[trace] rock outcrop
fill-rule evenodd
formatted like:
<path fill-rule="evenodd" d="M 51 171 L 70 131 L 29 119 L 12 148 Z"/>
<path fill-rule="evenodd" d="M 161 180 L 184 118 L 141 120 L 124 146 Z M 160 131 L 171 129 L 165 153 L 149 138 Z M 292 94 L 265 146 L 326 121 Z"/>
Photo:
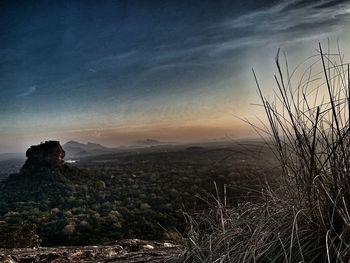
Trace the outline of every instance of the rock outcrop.
<path fill-rule="evenodd" d="M 64 163 L 65 152 L 58 141 L 47 141 L 38 145 L 32 146 L 26 151 L 26 157 L 28 158 L 20 171 L 32 170 L 38 168 L 43 168 L 43 167 L 51 169 L 56 169 L 62 167 Z"/>

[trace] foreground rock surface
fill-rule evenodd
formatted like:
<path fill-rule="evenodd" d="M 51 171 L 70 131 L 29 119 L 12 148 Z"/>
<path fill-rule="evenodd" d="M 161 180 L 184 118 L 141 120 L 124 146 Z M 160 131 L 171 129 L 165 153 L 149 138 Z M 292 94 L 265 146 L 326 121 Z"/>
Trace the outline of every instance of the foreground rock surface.
<path fill-rule="evenodd" d="M 33 249 L 0 249 L 0 263 L 37 263 L 42 262 L 55 263 L 84 262 L 88 263 L 107 262 L 111 263 L 118 262 L 138 263 L 145 262 L 157 263 L 164 262 L 170 262 L 181 253 L 181 246 L 175 245 L 170 243 L 146 241 L 134 239 L 130 240 L 124 240 L 112 245 L 98 246 L 70 247 L 37 248 Z"/>

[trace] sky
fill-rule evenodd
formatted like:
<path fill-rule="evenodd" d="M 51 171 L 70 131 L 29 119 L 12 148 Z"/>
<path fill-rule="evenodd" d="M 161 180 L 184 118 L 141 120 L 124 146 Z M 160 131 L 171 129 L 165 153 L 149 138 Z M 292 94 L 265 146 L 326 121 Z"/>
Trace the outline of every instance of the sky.
<path fill-rule="evenodd" d="M 96 142 L 109 146 L 127 145 L 146 138 L 175 142 L 245 138 L 257 136 L 251 128 L 239 118 L 254 119 L 262 114 L 261 108 L 254 105 L 259 102 L 251 69 L 255 69 L 263 88 L 268 94 L 271 89 L 275 71 L 274 60 L 278 47 L 287 53 L 289 65 L 296 65 L 308 56 L 315 54 L 319 42 L 334 44 L 338 41 L 346 58 L 349 48 L 350 3 L 346 1 L 299 1 L 295 0 L 275 1 L 250 0 L 246 1 L 225 0 L 159 1 L 154 0 L 136 1 L 0 1 L 0 152 L 24 151 L 29 145 L 52 139 L 64 142 L 71 140 Z"/>

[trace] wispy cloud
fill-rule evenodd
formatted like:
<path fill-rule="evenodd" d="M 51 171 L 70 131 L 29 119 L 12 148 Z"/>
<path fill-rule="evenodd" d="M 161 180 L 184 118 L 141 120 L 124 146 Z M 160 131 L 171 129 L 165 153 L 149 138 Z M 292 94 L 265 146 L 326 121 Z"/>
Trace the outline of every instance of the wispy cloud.
<path fill-rule="evenodd" d="M 256 51 L 256 47 L 265 47 L 273 43 L 278 46 L 288 43 L 294 43 L 312 41 L 319 41 L 328 37 L 339 36 L 347 27 L 350 16 L 350 2 L 339 0 L 335 0 L 331 1 L 327 0 L 320 1 L 312 0 L 307 1 L 303 0 L 285 0 L 261 9 L 254 9 L 241 15 L 234 14 L 230 18 L 226 18 L 214 24 L 205 24 L 190 36 L 188 41 L 175 41 L 161 45 L 157 51 L 151 54 L 152 63 L 155 69 L 169 65 L 183 67 L 183 62 L 190 60 L 192 65 L 199 64 L 205 65 L 212 64 L 224 63 L 233 56 L 235 59 L 235 63 L 240 63 L 239 58 L 241 51 L 252 49 Z"/>
<path fill-rule="evenodd" d="M 261 10 L 255 11 L 226 21 L 222 25 L 233 32 L 245 30 L 250 33 L 243 37 L 247 39 L 251 38 L 254 42 L 268 38 L 283 40 L 288 37 L 288 41 L 297 41 L 301 39 L 305 39 L 305 36 L 313 37 L 319 35 L 331 34 L 347 25 L 346 20 L 350 18 L 350 3 L 341 1 L 309 1 L 291 0 L 284 1 L 271 7 Z M 245 44 L 246 40 L 241 43 Z"/>
<path fill-rule="evenodd" d="M 30 95 L 36 91 L 37 90 L 36 86 L 32 86 L 25 91 L 17 95 L 17 97 L 21 98 L 22 97 L 26 97 Z"/>

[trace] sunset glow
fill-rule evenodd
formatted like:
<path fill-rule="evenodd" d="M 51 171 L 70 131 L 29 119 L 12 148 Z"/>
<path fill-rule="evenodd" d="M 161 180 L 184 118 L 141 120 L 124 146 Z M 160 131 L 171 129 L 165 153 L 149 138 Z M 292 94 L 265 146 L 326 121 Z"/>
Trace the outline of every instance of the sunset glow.
<path fill-rule="evenodd" d="M 0 53 L 0 152 L 17 152 L 46 139 L 55 139 L 64 142 L 71 140 L 98 142 L 110 146 L 129 145 L 141 139 L 150 138 L 166 142 L 180 143 L 193 141 L 250 138 L 258 136 L 241 118 L 253 119 L 262 115 L 261 107 L 252 105 L 259 103 L 251 68 L 255 69 L 265 91 L 270 94 L 273 87 L 274 60 L 278 47 L 286 52 L 290 66 L 294 67 L 309 56 L 314 55 L 319 43 L 331 43 L 335 49 L 338 40 L 346 61 L 349 48 L 349 33 L 350 5 L 347 1 L 289 1 L 162 1 L 106 1 L 102 3 L 89 1 L 59 2 L 38 1 L 16 4 L 11 1 L 2 1 L 0 5 Z"/>

